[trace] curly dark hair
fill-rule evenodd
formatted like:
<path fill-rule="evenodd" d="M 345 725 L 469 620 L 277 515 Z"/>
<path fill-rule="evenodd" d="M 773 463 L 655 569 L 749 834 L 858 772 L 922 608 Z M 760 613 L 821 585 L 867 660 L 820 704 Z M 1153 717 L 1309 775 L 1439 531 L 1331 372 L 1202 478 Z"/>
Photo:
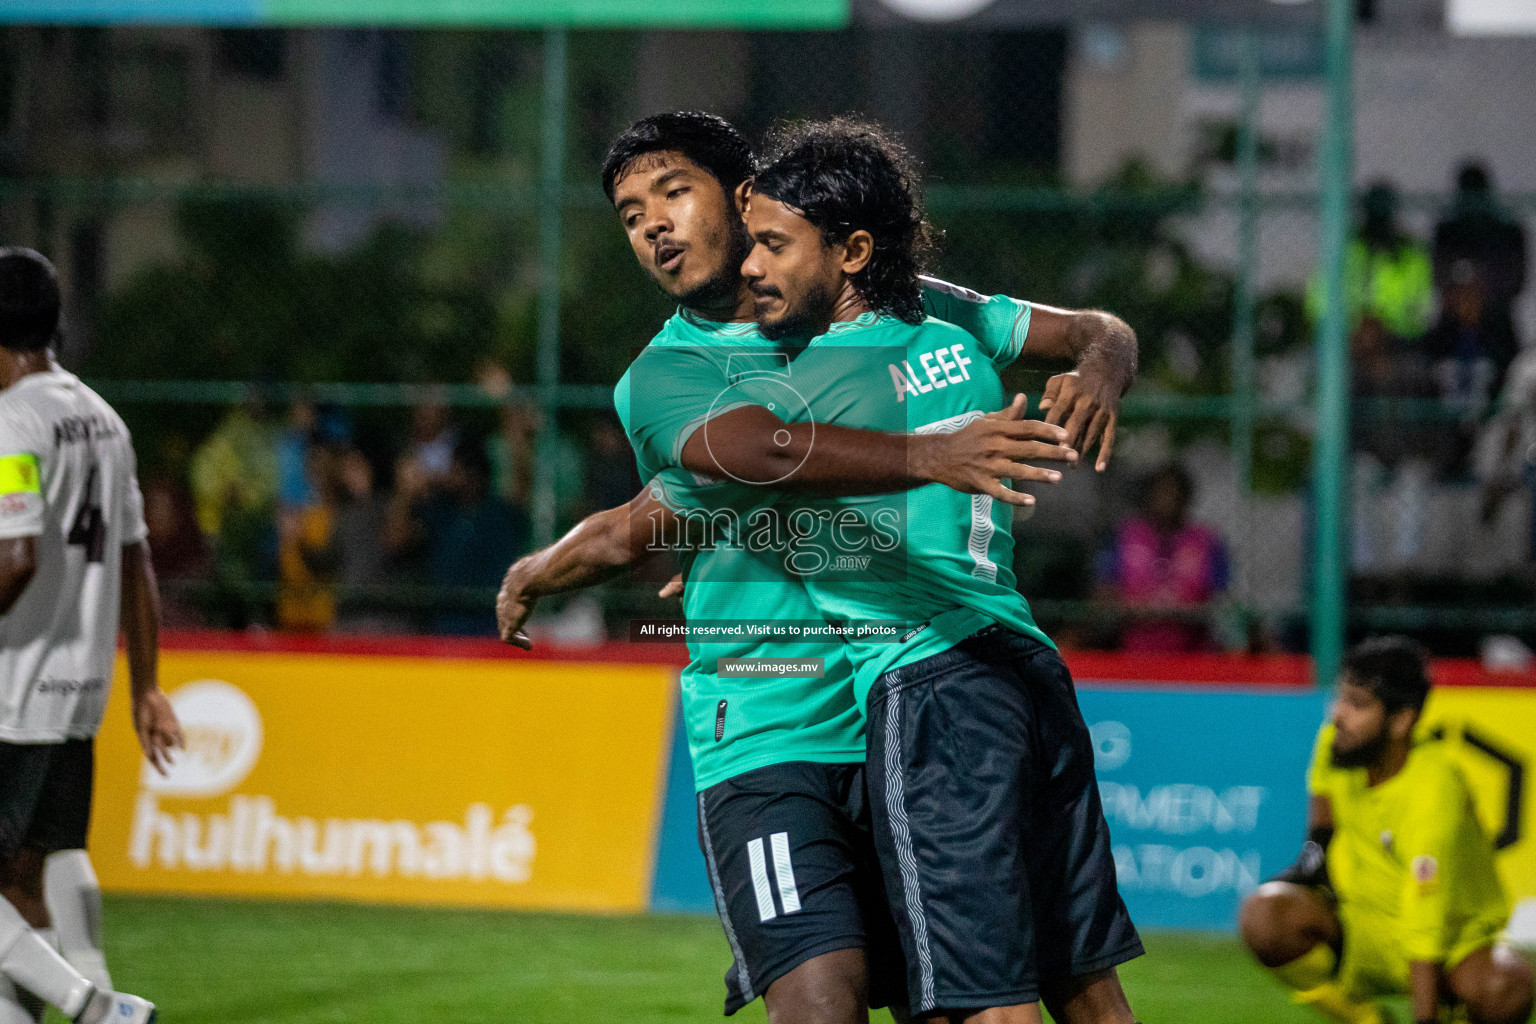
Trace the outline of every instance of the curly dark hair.
<path fill-rule="evenodd" d="M 752 191 L 785 204 L 819 228 L 828 244 L 842 243 L 855 231 L 867 230 L 874 239 L 874 251 L 867 265 L 851 279 L 861 298 L 873 309 L 916 325 L 924 316 L 918 275 L 937 238 L 925 220 L 913 158 L 902 144 L 878 125 L 846 117 L 826 121 L 793 123 L 777 129 L 767 141 L 765 162 L 753 181 Z"/>
<path fill-rule="evenodd" d="M 649 116 L 633 123 L 614 140 L 604 160 L 601 175 L 606 196 L 613 201 L 617 181 L 628 173 L 638 161 L 654 153 L 669 151 L 678 152 L 716 178 L 729 196 L 754 170 L 754 158 L 750 145 L 736 128 L 719 115 L 695 110 L 681 110 Z"/>

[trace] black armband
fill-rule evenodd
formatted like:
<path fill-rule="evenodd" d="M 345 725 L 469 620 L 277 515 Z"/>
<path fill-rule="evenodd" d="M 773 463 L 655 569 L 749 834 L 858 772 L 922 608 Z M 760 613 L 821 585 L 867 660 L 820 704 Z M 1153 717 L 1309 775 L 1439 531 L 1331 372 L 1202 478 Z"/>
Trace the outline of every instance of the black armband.
<path fill-rule="evenodd" d="M 1331 888 L 1331 883 L 1327 871 L 1326 850 L 1334 832 L 1332 828 L 1317 827 L 1311 830 L 1296 862 L 1279 873 L 1272 880 L 1289 882 L 1310 887 Z"/>

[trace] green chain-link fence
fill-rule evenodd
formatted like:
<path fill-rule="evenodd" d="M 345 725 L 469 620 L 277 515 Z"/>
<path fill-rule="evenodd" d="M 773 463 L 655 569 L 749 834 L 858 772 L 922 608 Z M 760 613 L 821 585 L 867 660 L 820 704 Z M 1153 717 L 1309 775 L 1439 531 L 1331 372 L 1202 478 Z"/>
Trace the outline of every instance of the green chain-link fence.
<path fill-rule="evenodd" d="M 497 563 L 639 487 L 610 413 L 612 384 L 670 310 L 636 267 L 596 180 L 605 145 L 634 116 L 677 105 L 716 108 L 756 139 L 779 118 L 858 112 L 896 128 L 924 163 L 931 218 L 946 236 L 936 271 L 972 288 L 1121 313 L 1142 337 L 1142 378 L 1126 401 L 1118 456 L 1106 476 L 1075 472 L 1018 525 L 1020 584 L 1049 628 L 1077 643 L 1116 646 L 1146 621 L 1192 625 L 1181 642 L 1229 648 L 1305 648 L 1313 572 L 1314 325 L 1305 294 L 1318 249 L 1317 137 L 1269 114 L 1273 89 L 1318 88 L 1306 55 L 1276 68 L 1273 38 L 1184 27 L 1181 73 L 1201 104 L 1176 155 L 1116 148 L 1114 76 L 1141 75 L 1148 27 L 980 31 L 917 28 L 813 33 L 231 31 L 5 29 L 0 232 L 58 258 L 72 294 L 63 358 L 120 408 L 135 434 L 175 620 L 187 624 L 469 631 L 485 628 Z M 1437 349 L 1394 333 L 1382 343 L 1418 368 L 1361 390 L 1354 407 L 1351 629 L 1407 629 L 1461 654 L 1491 631 L 1533 636 L 1526 492 L 1477 477 L 1473 442 L 1499 409 L 1438 380 Z M 1230 567 L 1152 601 L 1116 593 L 1117 530 L 1146 509 L 1146 480 L 1173 463 L 1194 483 L 1190 514 L 1220 537 Z M 453 442 L 479 453 L 511 539 L 505 551 L 434 551 L 427 487 L 409 509 L 410 463 L 446 468 Z M 1425 251 L 1449 190 L 1403 197 L 1399 224 Z M 608 587 L 601 610 L 611 628 L 651 603 L 648 585 Z M 599 612 L 578 601 L 558 621 L 571 635 L 590 637 Z M 1047 372 L 1019 369 L 1008 383 L 1038 396 Z M 1501 198 L 1516 221 L 1536 214 L 1530 195 Z M 390 541 L 367 551 L 369 531 Z"/>

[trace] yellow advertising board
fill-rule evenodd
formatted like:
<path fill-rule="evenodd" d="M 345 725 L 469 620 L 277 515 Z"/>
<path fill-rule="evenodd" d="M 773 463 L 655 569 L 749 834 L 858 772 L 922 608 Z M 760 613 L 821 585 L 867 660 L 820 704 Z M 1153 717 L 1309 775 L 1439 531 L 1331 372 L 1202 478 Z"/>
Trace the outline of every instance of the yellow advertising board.
<path fill-rule="evenodd" d="M 126 668 L 120 663 L 108 717 L 99 738 L 91 853 L 104 888 L 126 891 L 312 897 L 529 908 L 637 911 L 647 905 L 668 759 L 675 669 L 659 665 L 317 654 L 171 651 L 162 656 L 162 682 L 182 719 L 189 745 L 168 777 L 160 777 L 142 760 L 129 725 Z"/>
<path fill-rule="evenodd" d="M 1458 754 L 1475 799 L 1478 817 L 1498 847 L 1497 869 L 1514 906 L 1508 937 L 1524 945 L 1536 945 L 1536 834 L 1536 799 L 1529 773 L 1536 760 L 1536 693 L 1518 687 L 1435 687 L 1424 716 L 1425 728 L 1457 743 Z"/>

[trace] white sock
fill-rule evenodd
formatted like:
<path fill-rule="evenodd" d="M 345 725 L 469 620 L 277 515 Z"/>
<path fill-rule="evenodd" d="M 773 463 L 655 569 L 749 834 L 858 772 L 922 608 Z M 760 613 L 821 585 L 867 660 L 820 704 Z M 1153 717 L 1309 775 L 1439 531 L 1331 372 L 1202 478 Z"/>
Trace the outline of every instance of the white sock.
<path fill-rule="evenodd" d="M 76 1017 L 86 1005 L 94 991 L 92 983 L 73 968 L 35 931 L 29 927 L 16 909 L 6 900 L 0 898 L 0 973 L 17 986 L 25 989 L 58 1008 L 70 1017 Z"/>
<path fill-rule="evenodd" d="M 85 850 L 68 850 L 50 854 L 45 861 L 44 892 L 48 910 L 57 934 L 59 950 L 68 962 L 102 991 L 110 991 L 113 986 L 105 958 L 102 937 L 103 910 L 101 891 L 90 860 Z"/>

